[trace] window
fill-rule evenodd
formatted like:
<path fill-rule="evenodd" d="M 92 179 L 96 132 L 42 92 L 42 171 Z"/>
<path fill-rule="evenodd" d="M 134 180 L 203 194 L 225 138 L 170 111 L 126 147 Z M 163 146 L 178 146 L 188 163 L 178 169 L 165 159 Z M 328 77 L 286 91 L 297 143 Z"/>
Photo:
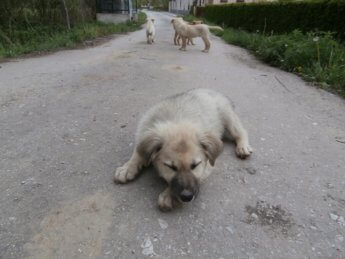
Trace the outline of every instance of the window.
<path fill-rule="evenodd" d="M 227 0 L 220 0 L 220 3 L 227 3 L 229 1 Z"/>

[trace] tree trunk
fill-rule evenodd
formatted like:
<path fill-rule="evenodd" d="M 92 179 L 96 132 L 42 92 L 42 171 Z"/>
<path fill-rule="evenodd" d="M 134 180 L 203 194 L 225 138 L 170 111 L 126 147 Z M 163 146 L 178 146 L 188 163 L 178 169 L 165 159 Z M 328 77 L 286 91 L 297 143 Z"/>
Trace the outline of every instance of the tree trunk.
<path fill-rule="evenodd" d="M 68 11 L 65 0 L 61 0 L 65 13 L 67 27 L 69 31 L 71 29 L 70 22 L 69 14 Z"/>

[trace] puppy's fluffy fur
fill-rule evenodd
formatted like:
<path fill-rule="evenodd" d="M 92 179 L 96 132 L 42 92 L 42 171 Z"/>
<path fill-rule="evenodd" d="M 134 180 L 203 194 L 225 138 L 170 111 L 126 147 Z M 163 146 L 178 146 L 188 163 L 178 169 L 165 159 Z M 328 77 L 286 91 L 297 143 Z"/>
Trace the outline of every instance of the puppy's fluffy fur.
<path fill-rule="evenodd" d="M 152 44 L 154 41 L 155 36 L 155 32 L 154 19 L 151 18 L 147 20 L 146 28 L 146 32 L 147 42 L 148 44 Z"/>
<path fill-rule="evenodd" d="M 251 154 L 252 150 L 249 143 L 247 134 L 239 119 L 232 109 L 229 100 L 220 93 L 205 89 L 198 89 L 175 95 L 166 99 L 154 106 L 144 115 L 139 124 L 136 136 L 136 147 L 129 161 L 116 170 L 114 180 L 118 183 L 125 183 L 134 179 L 143 167 L 153 164 L 162 178 L 168 183 L 167 189 L 159 195 L 158 204 L 161 210 L 169 210 L 182 201 L 190 201 L 196 197 L 199 189 L 199 183 L 210 174 L 210 167 L 214 165 L 217 158 L 222 151 L 223 144 L 221 140 L 223 136 L 232 137 L 236 143 L 236 153 L 239 158 L 246 158 Z"/>
<path fill-rule="evenodd" d="M 186 50 L 187 40 L 189 38 L 201 37 L 203 39 L 205 46 L 205 50 L 204 48 L 203 52 L 208 52 L 210 48 L 209 33 L 209 29 L 214 29 L 223 30 L 221 27 L 217 26 L 211 26 L 204 24 L 199 24 L 191 25 L 187 23 L 181 18 L 173 18 L 171 22 L 176 32 L 176 33 L 182 37 L 182 45 L 180 49 L 181 50 Z"/>
<path fill-rule="evenodd" d="M 176 45 L 180 45 L 180 41 L 182 40 L 182 36 L 178 34 L 177 29 L 176 31 L 176 26 L 173 22 L 172 24 L 173 24 L 174 31 L 175 29 L 174 40 L 174 44 Z M 187 41 L 188 46 L 191 42 L 192 45 L 194 45 L 194 43 L 192 39 L 193 38 L 188 38 Z M 179 20 L 183 21 L 183 18 L 181 17 L 177 17 L 173 19 L 181 19 Z"/>
<path fill-rule="evenodd" d="M 182 37 L 175 32 L 174 43 L 175 45 L 179 45 L 179 46 L 181 45 Z M 187 41 L 187 45 L 195 45 L 192 38 L 188 38 Z"/>

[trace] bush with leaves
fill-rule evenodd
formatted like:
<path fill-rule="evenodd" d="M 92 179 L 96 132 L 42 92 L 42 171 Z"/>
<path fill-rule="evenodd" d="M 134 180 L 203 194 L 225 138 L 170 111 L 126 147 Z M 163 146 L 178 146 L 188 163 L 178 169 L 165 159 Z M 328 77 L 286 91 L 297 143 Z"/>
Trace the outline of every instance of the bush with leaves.
<path fill-rule="evenodd" d="M 252 32 L 260 31 L 266 33 L 283 33 L 290 32 L 297 29 L 305 33 L 312 31 L 326 31 L 335 32 L 335 36 L 345 40 L 345 0 L 310 0 L 308 1 L 293 1 L 263 2 L 243 4 L 212 5 L 208 5 L 200 11 L 205 19 L 212 22 L 229 27 L 246 30 Z"/>

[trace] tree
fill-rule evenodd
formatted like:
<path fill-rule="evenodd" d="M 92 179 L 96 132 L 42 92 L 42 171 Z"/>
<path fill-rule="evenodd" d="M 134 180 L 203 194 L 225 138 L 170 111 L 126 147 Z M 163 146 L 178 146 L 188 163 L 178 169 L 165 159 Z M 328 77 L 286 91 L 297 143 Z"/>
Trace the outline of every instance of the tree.
<path fill-rule="evenodd" d="M 67 27 L 70 31 L 71 27 L 70 24 L 70 20 L 68 11 L 65 0 L 61 0 L 62 5 L 64 9 L 66 20 Z"/>

